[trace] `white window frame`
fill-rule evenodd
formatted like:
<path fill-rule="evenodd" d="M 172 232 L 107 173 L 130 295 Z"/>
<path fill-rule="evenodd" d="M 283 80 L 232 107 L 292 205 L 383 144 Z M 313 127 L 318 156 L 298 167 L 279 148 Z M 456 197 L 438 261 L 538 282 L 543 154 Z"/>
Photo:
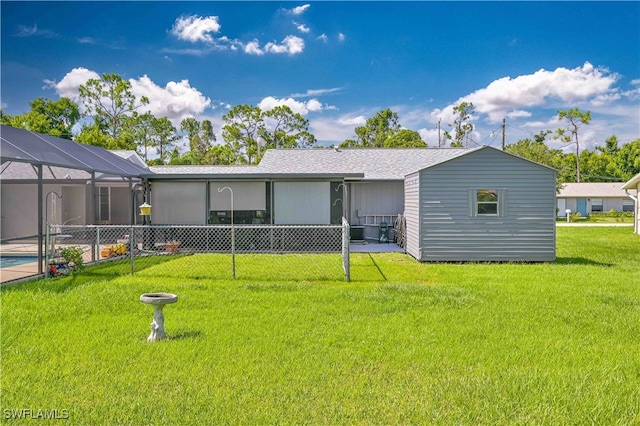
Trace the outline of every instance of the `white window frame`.
<path fill-rule="evenodd" d="M 604 210 L 604 200 L 601 198 L 592 198 L 591 201 L 591 211 L 597 213 L 602 213 Z M 594 209 L 599 206 L 599 209 Z"/>
<path fill-rule="evenodd" d="M 474 188 L 469 190 L 469 215 L 473 217 L 489 218 L 494 217 L 503 217 L 507 215 L 507 190 L 503 188 L 495 188 L 484 187 L 480 188 Z M 495 192 L 497 198 L 496 202 L 478 201 L 478 193 L 481 191 L 490 191 Z M 496 204 L 496 213 L 479 213 L 478 204 Z"/>

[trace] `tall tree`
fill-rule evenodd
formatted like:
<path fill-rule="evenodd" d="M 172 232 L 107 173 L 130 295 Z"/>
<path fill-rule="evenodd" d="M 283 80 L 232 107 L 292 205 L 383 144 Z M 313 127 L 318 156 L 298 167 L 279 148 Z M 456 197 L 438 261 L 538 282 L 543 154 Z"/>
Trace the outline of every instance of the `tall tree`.
<path fill-rule="evenodd" d="M 386 140 L 392 137 L 401 129 L 398 114 L 390 109 L 385 109 L 377 112 L 373 117 L 366 120 L 366 124 L 355 128 L 355 139 L 348 139 L 341 144 L 341 147 L 362 148 L 384 148 Z"/>
<path fill-rule="evenodd" d="M 194 118 L 186 118 L 181 123 L 181 131 L 185 132 L 189 143 L 191 155 L 196 164 L 206 164 L 206 157 L 207 153 L 212 147 L 216 139 L 212 124 L 209 120 L 198 121 Z"/>
<path fill-rule="evenodd" d="M 640 172 L 640 139 L 635 140 L 625 144 L 617 151 L 616 162 L 623 175 L 623 177 L 626 181 Z"/>
<path fill-rule="evenodd" d="M 11 116 L 2 114 L 1 123 L 14 127 L 27 129 L 31 131 L 50 135 L 67 139 L 73 139 L 72 128 L 77 123 L 80 118 L 79 106 L 68 98 L 63 97 L 56 101 L 51 100 L 40 97 L 28 103 L 31 107 L 31 111 L 21 115 Z"/>
<path fill-rule="evenodd" d="M 384 148 L 426 148 L 427 144 L 423 141 L 419 133 L 415 131 L 406 129 L 403 129 L 398 131 L 384 141 Z"/>
<path fill-rule="evenodd" d="M 469 121 L 475 108 L 472 102 L 463 102 L 453 108 L 454 116 L 454 123 L 448 126 L 453 127 L 454 132 L 453 136 L 448 130 L 444 134 L 446 139 L 451 141 L 450 147 L 465 147 L 468 143 L 468 138 L 475 127 Z"/>
<path fill-rule="evenodd" d="M 262 118 L 265 124 L 264 131 L 260 134 L 266 141 L 265 149 L 272 148 L 303 148 L 312 146 L 316 141 L 315 137 L 308 131 L 309 124 L 308 120 L 298 113 L 294 113 L 288 106 L 284 105 L 262 112 Z"/>
<path fill-rule="evenodd" d="M 180 138 L 176 133 L 176 129 L 166 117 L 156 118 L 152 116 L 150 123 L 151 127 L 150 136 L 153 142 L 152 143 L 157 149 L 159 159 L 164 163 L 170 153 L 171 148 L 173 148 L 173 144 Z"/>
<path fill-rule="evenodd" d="M 565 127 L 557 128 L 554 138 L 568 144 L 574 143 L 576 148 L 575 152 L 576 164 L 576 178 L 577 182 L 581 182 L 580 157 L 579 130 L 583 124 L 587 124 L 591 121 L 590 111 L 582 112 L 577 107 L 569 110 L 558 110 L 558 118 L 561 122 L 563 120 L 567 123 Z"/>
<path fill-rule="evenodd" d="M 92 117 L 95 125 L 111 139 L 110 145 L 118 147 L 124 145 L 125 133 L 133 134 L 132 126 L 135 126 L 139 109 L 150 102 L 145 96 L 138 99 L 131 90 L 131 83 L 117 74 L 103 74 L 100 79 L 91 79 L 79 87 L 79 94 L 85 108 L 87 115 Z"/>
<path fill-rule="evenodd" d="M 258 145 L 257 138 L 265 131 L 265 127 L 260 108 L 247 105 L 238 105 L 231 109 L 228 113 L 223 116 L 223 121 L 225 124 L 222 129 L 222 135 L 228 148 L 234 155 L 233 164 L 253 164 L 256 159 L 258 151 Z"/>

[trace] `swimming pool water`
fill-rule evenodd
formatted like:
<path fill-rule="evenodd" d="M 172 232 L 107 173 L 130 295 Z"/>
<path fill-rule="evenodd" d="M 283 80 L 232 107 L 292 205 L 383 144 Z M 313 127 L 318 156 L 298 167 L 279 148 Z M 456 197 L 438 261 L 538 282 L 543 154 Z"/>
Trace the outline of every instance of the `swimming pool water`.
<path fill-rule="evenodd" d="M 0 255 L 0 269 L 9 267 L 18 266 L 30 263 L 37 262 L 38 260 L 38 255 L 24 256 L 12 256 Z"/>

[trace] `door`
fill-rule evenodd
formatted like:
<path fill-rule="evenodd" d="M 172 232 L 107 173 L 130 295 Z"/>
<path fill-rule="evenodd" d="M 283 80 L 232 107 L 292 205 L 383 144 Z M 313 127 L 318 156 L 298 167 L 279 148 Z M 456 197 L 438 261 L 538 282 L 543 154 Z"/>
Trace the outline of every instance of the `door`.
<path fill-rule="evenodd" d="M 587 205 L 586 198 L 578 198 L 577 201 L 577 212 L 578 212 L 584 217 L 588 216 L 587 215 Z"/>

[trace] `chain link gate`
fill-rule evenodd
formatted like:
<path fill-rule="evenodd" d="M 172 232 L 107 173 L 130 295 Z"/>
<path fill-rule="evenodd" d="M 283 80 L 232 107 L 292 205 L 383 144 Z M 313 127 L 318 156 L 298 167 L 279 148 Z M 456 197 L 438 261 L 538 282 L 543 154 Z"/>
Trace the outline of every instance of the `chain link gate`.
<path fill-rule="evenodd" d="M 342 225 L 210 225 L 204 226 L 182 225 L 63 225 L 49 225 L 48 230 L 46 256 L 48 263 L 62 261 L 60 254 L 65 247 L 77 247 L 81 250 L 84 264 L 106 263 L 117 267 L 117 273 L 141 273 L 152 264 L 167 263 L 153 269 L 156 274 L 160 271 L 167 276 L 220 279 L 293 280 L 349 280 L 349 225 L 344 219 Z M 300 256 L 309 253 L 313 256 Z"/>

